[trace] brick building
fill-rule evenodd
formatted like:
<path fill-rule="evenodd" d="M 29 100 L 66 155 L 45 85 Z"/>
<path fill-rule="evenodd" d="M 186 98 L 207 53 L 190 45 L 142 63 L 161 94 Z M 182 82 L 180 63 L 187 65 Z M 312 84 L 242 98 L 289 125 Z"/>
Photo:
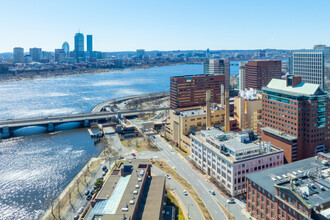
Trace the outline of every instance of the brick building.
<path fill-rule="evenodd" d="M 261 130 L 261 139 L 266 142 L 271 141 L 272 144 L 283 149 L 285 153 L 285 162 L 290 162 L 310 157 L 320 152 L 325 152 L 330 150 L 330 131 L 329 127 L 330 119 L 330 99 L 328 94 L 321 89 L 320 85 L 307 83 L 301 83 L 301 76 L 287 76 L 286 80 L 278 79 L 273 79 L 267 86 L 263 88 L 262 107 L 263 108 Z"/>
<path fill-rule="evenodd" d="M 225 75 L 188 75 L 184 76 L 176 76 L 170 78 L 170 105 L 171 109 L 175 109 L 188 107 L 199 106 L 203 106 L 206 104 L 205 99 L 206 91 L 211 89 L 211 98 L 212 102 L 219 103 L 221 102 L 221 84 L 225 85 Z"/>
<path fill-rule="evenodd" d="M 279 220 L 306 220 L 317 219 L 324 220 L 330 218 L 330 179 L 329 175 L 330 171 L 329 165 L 330 159 L 330 154 L 320 153 L 319 157 L 314 157 L 273 168 L 246 175 L 247 185 L 247 204 L 246 208 L 253 218 L 268 220 L 274 219 Z"/>
<path fill-rule="evenodd" d="M 249 61 L 249 62 L 245 64 L 245 88 L 251 88 L 255 89 L 260 90 L 265 86 L 274 78 L 280 79 L 281 77 L 281 61 L 279 60 L 262 60 L 258 61 Z"/>

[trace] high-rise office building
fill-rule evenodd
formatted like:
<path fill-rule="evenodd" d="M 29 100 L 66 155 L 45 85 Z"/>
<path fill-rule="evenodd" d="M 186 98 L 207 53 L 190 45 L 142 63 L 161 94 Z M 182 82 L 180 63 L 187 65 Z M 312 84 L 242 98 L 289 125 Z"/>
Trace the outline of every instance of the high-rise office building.
<path fill-rule="evenodd" d="M 42 49 L 40 48 L 30 48 L 30 55 L 32 59 L 32 61 L 36 62 L 40 62 L 42 53 Z"/>
<path fill-rule="evenodd" d="M 270 82 L 272 78 L 280 79 L 281 77 L 281 61 L 279 60 L 258 60 L 254 61 L 249 61 L 249 62 L 245 64 L 245 88 L 252 88 L 258 90 L 260 90 Z"/>
<path fill-rule="evenodd" d="M 55 49 L 55 62 L 60 62 L 64 61 L 65 57 L 66 59 L 66 54 L 64 50 L 65 49 Z"/>
<path fill-rule="evenodd" d="M 62 45 L 62 50 L 63 48 L 65 55 L 66 53 L 66 57 L 68 57 L 70 52 L 70 48 L 68 43 L 66 40 Z"/>
<path fill-rule="evenodd" d="M 187 75 L 185 76 L 176 76 L 170 78 L 170 105 L 171 109 L 175 109 L 189 107 L 205 105 L 206 103 L 205 98 L 207 90 L 211 90 L 211 98 L 212 102 L 219 103 L 221 102 L 221 84 L 225 84 L 225 75 Z M 227 89 L 227 87 L 224 88 Z"/>
<path fill-rule="evenodd" d="M 138 59 L 143 59 L 145 55 L 145 50 L 143 49 L 137 49 L 136 51 L 136 55 Z"/>
<path fill-rule="evenodd" d="M 310 157 L 315 155 L 319 152 L 330 151 L 330 130 L 329 126 L 330 120 L 330 96 L 322 89 L 320 85 L 301 82 L 301 76 L 294 76 L 290 75 L 285 79 L 273 79 L 267 86 L 263 88 L 262 101 L 262 107 L 263 111 L 262 115 L 261 134 L 261 140 L 268 142 L 269 140 L 276 146 L 284 150 L 285 158 L 286 163 Z"/>
<path fill-rule="evenodd" d="M 244 62 L 240 62 L 239 65 L 239 91 L 244 91 L 245 89 L 245 64 Z"/>
<path fill-rule="evenodd" d="M 13 62 L 16 63 L 23 63 L 24 61 L 24 48 L 19 47 L 15 47 L 13 50 Z"/>
<path fill-rule="evenodd" d="M 92 52 L 93 50 L 93 36 L 91 35 L 87 35 L 87 52 Z"/>
<path fill-rule="evenodd" d="M 76 33 L 74 38 L 75 46 L 74 44 L 75 49 L 75 53 L 77 58 L 80 57 L 84 57 L 84 35 L 81 33 Z"/>
<path fill-rule="evenodd" d="M 228 59 L 208 59 L 204 61 L 204 74 L 216 74 L 225 75 L 225 87 L 229 89 L 230 75 L 230 63 Z"/>
<path fill-rule="evenodd" d="M 322 88 L 326 91 L 330 91 L 330 48 L 323 45 L 316 45 L 313 50 L 301 50 L 293 51 L 290 58 L 290 73 L 298 76 L 302 76 L 302 81 L 307 83 L 320 84 Z"/>

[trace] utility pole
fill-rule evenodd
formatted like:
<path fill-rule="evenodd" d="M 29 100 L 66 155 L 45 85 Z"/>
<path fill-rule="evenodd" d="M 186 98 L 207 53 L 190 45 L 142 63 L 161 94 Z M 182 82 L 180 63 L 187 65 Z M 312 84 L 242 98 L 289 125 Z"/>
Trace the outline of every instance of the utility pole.
<path fill-rule="evenodd" d="M 188 219 L 190 219 L 190 211 L 189 213 L 190 209 L 190 205 L 193 206 L 193 204 L 188 204 Z"/>

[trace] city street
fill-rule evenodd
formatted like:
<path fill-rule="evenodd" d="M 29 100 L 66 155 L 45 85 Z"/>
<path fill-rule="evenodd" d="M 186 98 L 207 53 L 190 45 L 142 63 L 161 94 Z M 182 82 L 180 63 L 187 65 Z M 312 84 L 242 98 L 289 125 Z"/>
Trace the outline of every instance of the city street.
<path fill-rule="evenodd" d="M 166 184 L 172 189 L 179 198 L 183 204 L 185 209 L 187 210 L 188 214 L 192 220 L 198 220 L 203 219 L 203 216 L 200 210 L 195 202 L 188 193 L 188 195 L 186 197 L 183 193 L 184 188 L 182 188 L 182 186 L 173 179 L 168 179 L 167 177 L 166 182 Z M 167 175 L 156 167 L 152 167 L 151 171 L 153 175 L 162 176 Z"/>
<path fill-rule="evenodd" d="M 179 157 L 175 151 L 171 151 L 171 149 L 161 140 L 159 136 L 154 136 L 153 141 L 161 150 L 163 154 L 163 157 L 166 161 L 171 167 L 176 169 L 176 170 L 182 177 L 186 179 L 186 181 L 192 185 L 203 201 L 205 205 L 214 219 L 226 219 L 226 218 L 222 211 L 220 207 L 216 202 L 215 197 L 209 193 L 209 190 L 212 189 L 198 174 Z"/>
<path fill-rule="evenodd" d="M 220 194 L 219 190 L 213 186 L 213 184 L 209 182 L 201 175 L 188 164 L 188 162 L 178 155 L 178 153 L 167 144 L 157 135 L 151 138 L 153 142 L 161 151 L 150 151 L 136 152 L 137 158 L 143 159 L 158 158 L 162 158 L 184 178 L 192 185 L 197 193 L 198 193 L 214 219 L 224 219 L 226 218 L 221 208 L 217 203 L 218 202 L 228 209 L 228 211 L 236 218 L 234 219 L 243 220 L 248 219 L 242 214 L 241 210 L 244 208 L 245 204 L 235 199 L 236 204 L 228 204 L 226 198 Z M 110 137 L 112 142 L 117 149 L 122 151 L 126 158 L 131 158 L 130 151 L 121 145 L 118 135 L 113 135 Z M 212 188 L 216 193 L 216 195 L 211 195 L 209 191 Z M 190 206 L 189 210 L 197 208 Z M 183 195 L 181 191 L 175 192 Z M 183 201 L 188 211 L 186 204 L 189 204 Z M 166 182 L 169 184 L 170 180 Z M 179 196 L 180 200 L 182 198 Z"/>

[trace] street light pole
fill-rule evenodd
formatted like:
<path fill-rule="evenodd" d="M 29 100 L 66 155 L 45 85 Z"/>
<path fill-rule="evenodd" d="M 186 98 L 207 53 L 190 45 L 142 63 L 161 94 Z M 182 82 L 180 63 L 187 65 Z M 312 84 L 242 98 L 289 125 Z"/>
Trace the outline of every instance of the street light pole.
<path fill-rule="evenodd" d="M 190 205 L 193 206 L 193 204 L 188 204 L 188 219 L 190 219 L 190 211 L 189 213 L 190 209 Z"/>

